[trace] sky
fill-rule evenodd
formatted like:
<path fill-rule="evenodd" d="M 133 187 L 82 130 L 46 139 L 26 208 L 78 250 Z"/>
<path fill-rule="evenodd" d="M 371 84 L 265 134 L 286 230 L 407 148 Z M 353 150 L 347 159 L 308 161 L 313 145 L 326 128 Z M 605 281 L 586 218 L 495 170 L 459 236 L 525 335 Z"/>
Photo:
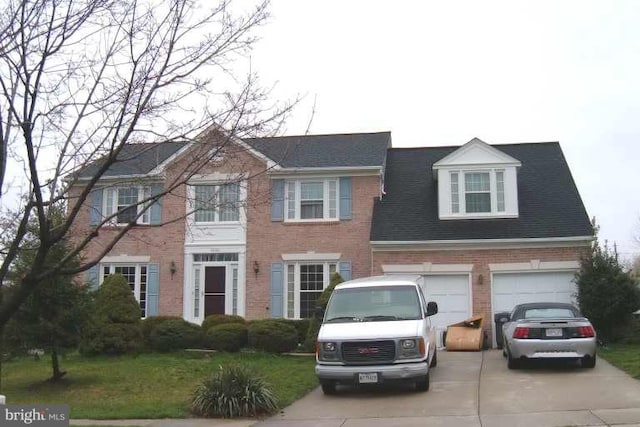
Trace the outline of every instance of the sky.
<path fill-rule="evenodd" d="M 476 136 L 489 144 L 559 141 L 589 216 L 595 217 L 600 227 L 600 240 L 615 244 L 624 259 L 640 254 L 640 244 L 634 238 L 640 234 L 640 1 L 392 1 L 312 1 L 272 0 L 269 21 L 258 33 L 260 39 L 251 55 L 251 68 L 259 74 L 263 84 L 274 84 L 273 96 L 282 99 L 304 97 L 287 123 L 285 134 L 305 134 L 311 119 L 310 134 L 391 131 L 393 147 L 462 145 Z"/>

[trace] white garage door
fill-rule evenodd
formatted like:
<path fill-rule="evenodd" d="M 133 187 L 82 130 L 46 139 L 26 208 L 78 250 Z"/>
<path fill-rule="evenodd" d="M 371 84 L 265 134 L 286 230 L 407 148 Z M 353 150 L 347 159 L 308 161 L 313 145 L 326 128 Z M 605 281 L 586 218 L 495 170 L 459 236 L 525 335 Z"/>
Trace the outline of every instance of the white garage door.
<path fill-rule="evenodd" d="M 573 282 L 574 272 L 537 272 L 535 273 L 508 273 L 494 274 L 492 286 L 493 304 L 493 312 L 511 311 L 516 304 L 532 302 L 566 302 L 575 303 L 576 284 Z"/>
<path fill-rule="evenodd" d="M 469 280 L 469 274 L 464 275 L 427 275 L 423 276 L 423 291 L 427 301 L 435 301 L 438 305 L 438 312 L 435 316 L 431 317 L 432 323 L 438 330 L 438 342 L 439 346 L 443 345 L 441 338 L 448 325 L 462 321 L 470 317 L 471 313 L 470 307 Z"/>
<path fill-rule="evenodd" d="M 502 312 L 510 312 L 517 304 L 533 302 L 558 302 L 575 303 L 576 286 L 573 281 L 574 271 L 568 272 L 502 273 L 493 275 L 492 292 L 492 305 L 493 313 Z M 491 321 L 495 346 L 495 323 L 492 315 Z"/>

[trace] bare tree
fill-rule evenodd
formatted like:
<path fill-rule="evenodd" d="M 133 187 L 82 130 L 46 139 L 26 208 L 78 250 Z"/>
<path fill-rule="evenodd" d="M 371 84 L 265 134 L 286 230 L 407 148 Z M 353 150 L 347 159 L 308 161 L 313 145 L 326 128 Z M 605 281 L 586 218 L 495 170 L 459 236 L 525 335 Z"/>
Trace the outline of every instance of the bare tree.
<path fill-rule="evenodd" d="M 260 2 L 242 13 L 229 1 L 161 0 L 3 0 L 0 28 L 0 202 L 6 223 L 0 257 L 0 288 L 6 285 L 7 274 L 24 241 L 30 219 L 37 218 L 39 234 L 32 268 L 12 285 L 18 290 L 0 302 L 0 329 L 43 278 L 58 274 L 77 274 L 95 265 L 133 226 L 134 222 L 120 228 L 97 256 L 73 267 L 69 261 L 82 252 L 98 234 L 100 226 L 113 219 L 116 214 L 106 218 L 75 242 L 68 255 L 52 266 L 43 262 L 54 245 L 70 234 L 72 226 L 106 171 L 116 163 L 123 161 L 124 147 L 134 143 L 155 142 L 150 147 L 181 141 L 190 142 L 190 160 L 182 172 L 164 184 L 164 190 L 140 200 L 139 216 L 152 203 L 183 185 L 219 154 L 239 138 L 276 132 L 294 103 L 268 104 L 269 92 L 260 87 L 255 72 L 237 72 L 238 59 L 246 58 L 255 40 L 255 30 L 267 19 L 267 2 Z M 63 223 L 52 226 L 50 207 L 60 204 L 66 206 L 67 218 Z M 24 191 L 17 191 L 15 184 L 24 182 Z"/>

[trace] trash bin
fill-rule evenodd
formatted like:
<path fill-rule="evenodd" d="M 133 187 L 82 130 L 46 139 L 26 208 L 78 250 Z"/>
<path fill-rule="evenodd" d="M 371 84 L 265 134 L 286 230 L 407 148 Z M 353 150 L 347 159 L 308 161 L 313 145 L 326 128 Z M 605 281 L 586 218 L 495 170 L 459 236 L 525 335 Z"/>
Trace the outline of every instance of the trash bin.
<path fill-rule="evenodd" d="M 502 327 L 505 322 L 508 321 L 510 314 L 509 312 L 500 312 L 494 314 L 495 329 L 496 337 L 496 342 L 498 350 L 503 348 L 503 334 Z"/>

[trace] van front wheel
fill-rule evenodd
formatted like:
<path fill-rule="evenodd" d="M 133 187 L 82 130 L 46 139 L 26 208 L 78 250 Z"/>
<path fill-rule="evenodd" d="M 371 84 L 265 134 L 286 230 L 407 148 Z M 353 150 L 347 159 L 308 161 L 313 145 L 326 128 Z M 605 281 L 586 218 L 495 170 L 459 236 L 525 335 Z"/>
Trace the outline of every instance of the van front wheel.
<path fill-rule="evenodd" d="M 334 381 L 326 380 L 322 380 L 321 382 L 321 386 L 322 390 L 325 395 L 331 395 L 336 393 L 336 384 Z"/>
<path fill-rule="evenodd" d="M 420 379 L 416 381 L 415 386 L 416 384 L 416 390 L 425 392 L 429 390 L 430 384 L 430 378 L 429 371 L 425 376 Z"/>

